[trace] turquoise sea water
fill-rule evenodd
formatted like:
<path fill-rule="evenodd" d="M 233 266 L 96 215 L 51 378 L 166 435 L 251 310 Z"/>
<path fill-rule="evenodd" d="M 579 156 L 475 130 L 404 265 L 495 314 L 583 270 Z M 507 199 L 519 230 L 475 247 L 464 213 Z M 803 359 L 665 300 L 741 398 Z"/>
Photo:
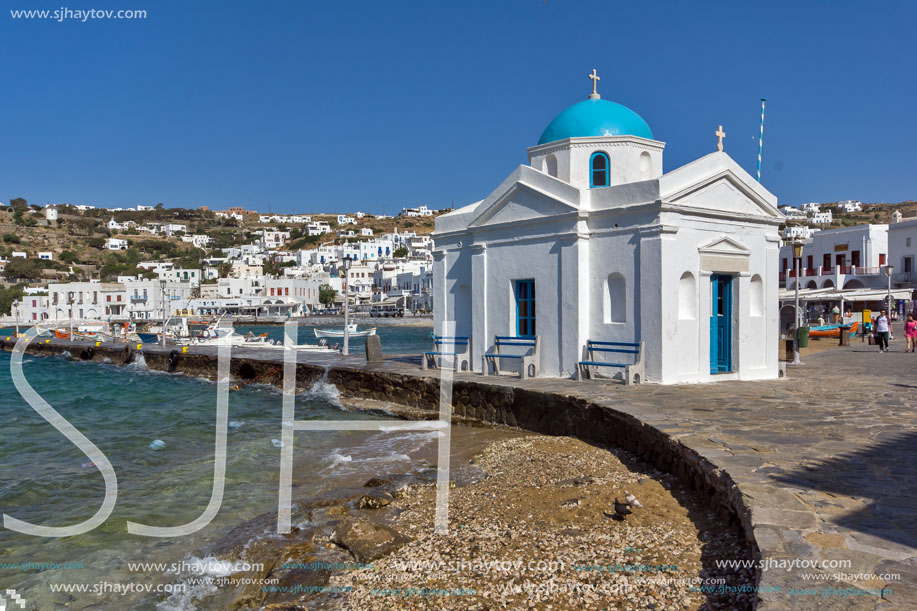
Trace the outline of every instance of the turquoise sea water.
<path fill-rule="evenodd" d="M 357 329 L 362 330 L 376 326 L 377 334 L 380 338 L 383 353 L 390 354 L 415 354 L 419 356 L 423 351 L 430 350 L 431 342 L 430 335 L 433 327 L 426 326 L 391 325 L 387 326 L 373 324 L 372 319 L 361 321 Z M 238 333 L 244 334 L 251 331 L 256 334 L 268 333 L 269 338 L 283 342 L 283 325 L 238 325 L 234 327 Z M 325 329 L 343 330 L 343 325 L 330 323 L 313 325 L 300 324 L 299 329 L 298 343 L 316 344 L 318 340 L 314 333 L 314 328 Z M 364 351 L 365 337 L 350 338 L 351 353 L 360 354 Z M 328 338 L 329 344 L 342 343 L 342 339 Z"/>
<path fill-rule="evenodd" d="M 128 562 L 174 562 L 204 556 L 207 546 L 247 519 L 277 509 L 279 450 L 272 441 L 281 438 L 281 394 L 273 388 L 252 385 L 230 394 L 226 486 L 221 511 L 210 525 L 188 537 L 158 539 L 127 534 L 125 521 L 164 526 L 181 525 L 198 517 L 210 499 L 212 482 L 216 384 L 201 379 L 150 372 L 141 362 L 126 367 L 25 355 L 23 369 L 31 385 L 45 400 L 99 447 L 114 465 L 119 487 L 116 509 L 104 524 L 90 533 L 62 539 L 28 536 L 0 527 L 0 589 L 15 588 L 30 604 L 29 609 L 178 609 L 212 608 L 188 595 L 170 598 L 162 594 L 68 594 L 51 592 L 51 584 L 82 583 L 152 584 L 175 580 L 159 571 L 131 571 Z M 0 352 L 0 487 L 0 512 L 22 520 L 51 527 L 75 524 L 92 516 L 100 505 L 105 490 L 101 474 L 77 448 L 32 410 L 11 384 L 9 353 Z M 414 458 L 434 440 L 435 433 L 351 432 L 296 433 L 293 499 L 311 498 L 382 472 L 406 472 L 423 468 Z M 320 383 L 297 398 L 296 419 L 388 418 L 382 413 L 349 412 L 339 405 L 334 387 Z M 20 569 L 16 563 L 49 564 L 77 563 L 83 568 Z M 149 446 L 156 439 L 165 446 L 157 451 Z"/>

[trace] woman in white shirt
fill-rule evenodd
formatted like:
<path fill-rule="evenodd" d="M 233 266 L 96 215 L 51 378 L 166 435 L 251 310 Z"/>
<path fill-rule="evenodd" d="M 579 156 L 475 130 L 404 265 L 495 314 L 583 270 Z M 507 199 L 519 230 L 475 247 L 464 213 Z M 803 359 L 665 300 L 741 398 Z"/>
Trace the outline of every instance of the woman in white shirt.
<path fill-rule="evenodd" d="M 886 309 L 882 309 L 879 316 L 874 319 L 876 334 L 880 352 L 889 352 L 888 344 L 889 336 L 892 330 L 890 319 L 888 318 Z"/>

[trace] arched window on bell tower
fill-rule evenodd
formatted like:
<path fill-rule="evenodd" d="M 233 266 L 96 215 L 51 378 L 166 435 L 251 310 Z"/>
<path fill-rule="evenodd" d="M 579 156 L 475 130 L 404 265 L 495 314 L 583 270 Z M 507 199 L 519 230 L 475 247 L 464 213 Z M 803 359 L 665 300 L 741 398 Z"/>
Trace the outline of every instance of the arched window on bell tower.
<path fill-rule="evenodd" d="M 603 152 L 597 152 L 592 154 L 590 161 L 590 187 L 607 187 L 610 183 L 610 163 L 608 155 Z"/>

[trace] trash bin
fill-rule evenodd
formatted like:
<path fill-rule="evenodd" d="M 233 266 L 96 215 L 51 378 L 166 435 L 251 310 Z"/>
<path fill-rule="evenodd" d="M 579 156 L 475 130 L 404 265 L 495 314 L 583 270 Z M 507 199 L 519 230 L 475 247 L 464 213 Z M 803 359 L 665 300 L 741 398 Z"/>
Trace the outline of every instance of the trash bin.
<path fill-rule="evenodd" d="M 800 348 L 804 348 L 808 346 L 809 334 L 809 327 L 805 326 L 796 329 L 798 344 Z"/>

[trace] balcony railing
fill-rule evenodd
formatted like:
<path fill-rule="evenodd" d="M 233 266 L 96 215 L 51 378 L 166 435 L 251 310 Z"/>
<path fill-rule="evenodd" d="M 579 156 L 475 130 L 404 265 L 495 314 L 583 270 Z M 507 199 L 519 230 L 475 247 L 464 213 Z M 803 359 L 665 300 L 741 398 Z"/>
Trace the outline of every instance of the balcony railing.
<path fill-rule="evenodd" d="M 854 267 L 850 266 L 842 265 L 838 267 L 838 272 L 841 274 L 851 274 Z"/>
<path fill-rule="evenodd" d="M 805 270 L 805 276 L 817 276 L 818 274 L 818 270 L 813 268 L 809 268 Z"/>
<path fill-rule="evenodd" d="M 864 267 L 856 266 L 854 273 L 857 275 L 863 275 L 878 274 L 882 273 L 882 268 L 878 267 Z"/>
<path fill-rule="evenodd" d="M 145 303 L 147 300 L 147 296 L 131 296 L 129 300 L 133 303 Z"/>

